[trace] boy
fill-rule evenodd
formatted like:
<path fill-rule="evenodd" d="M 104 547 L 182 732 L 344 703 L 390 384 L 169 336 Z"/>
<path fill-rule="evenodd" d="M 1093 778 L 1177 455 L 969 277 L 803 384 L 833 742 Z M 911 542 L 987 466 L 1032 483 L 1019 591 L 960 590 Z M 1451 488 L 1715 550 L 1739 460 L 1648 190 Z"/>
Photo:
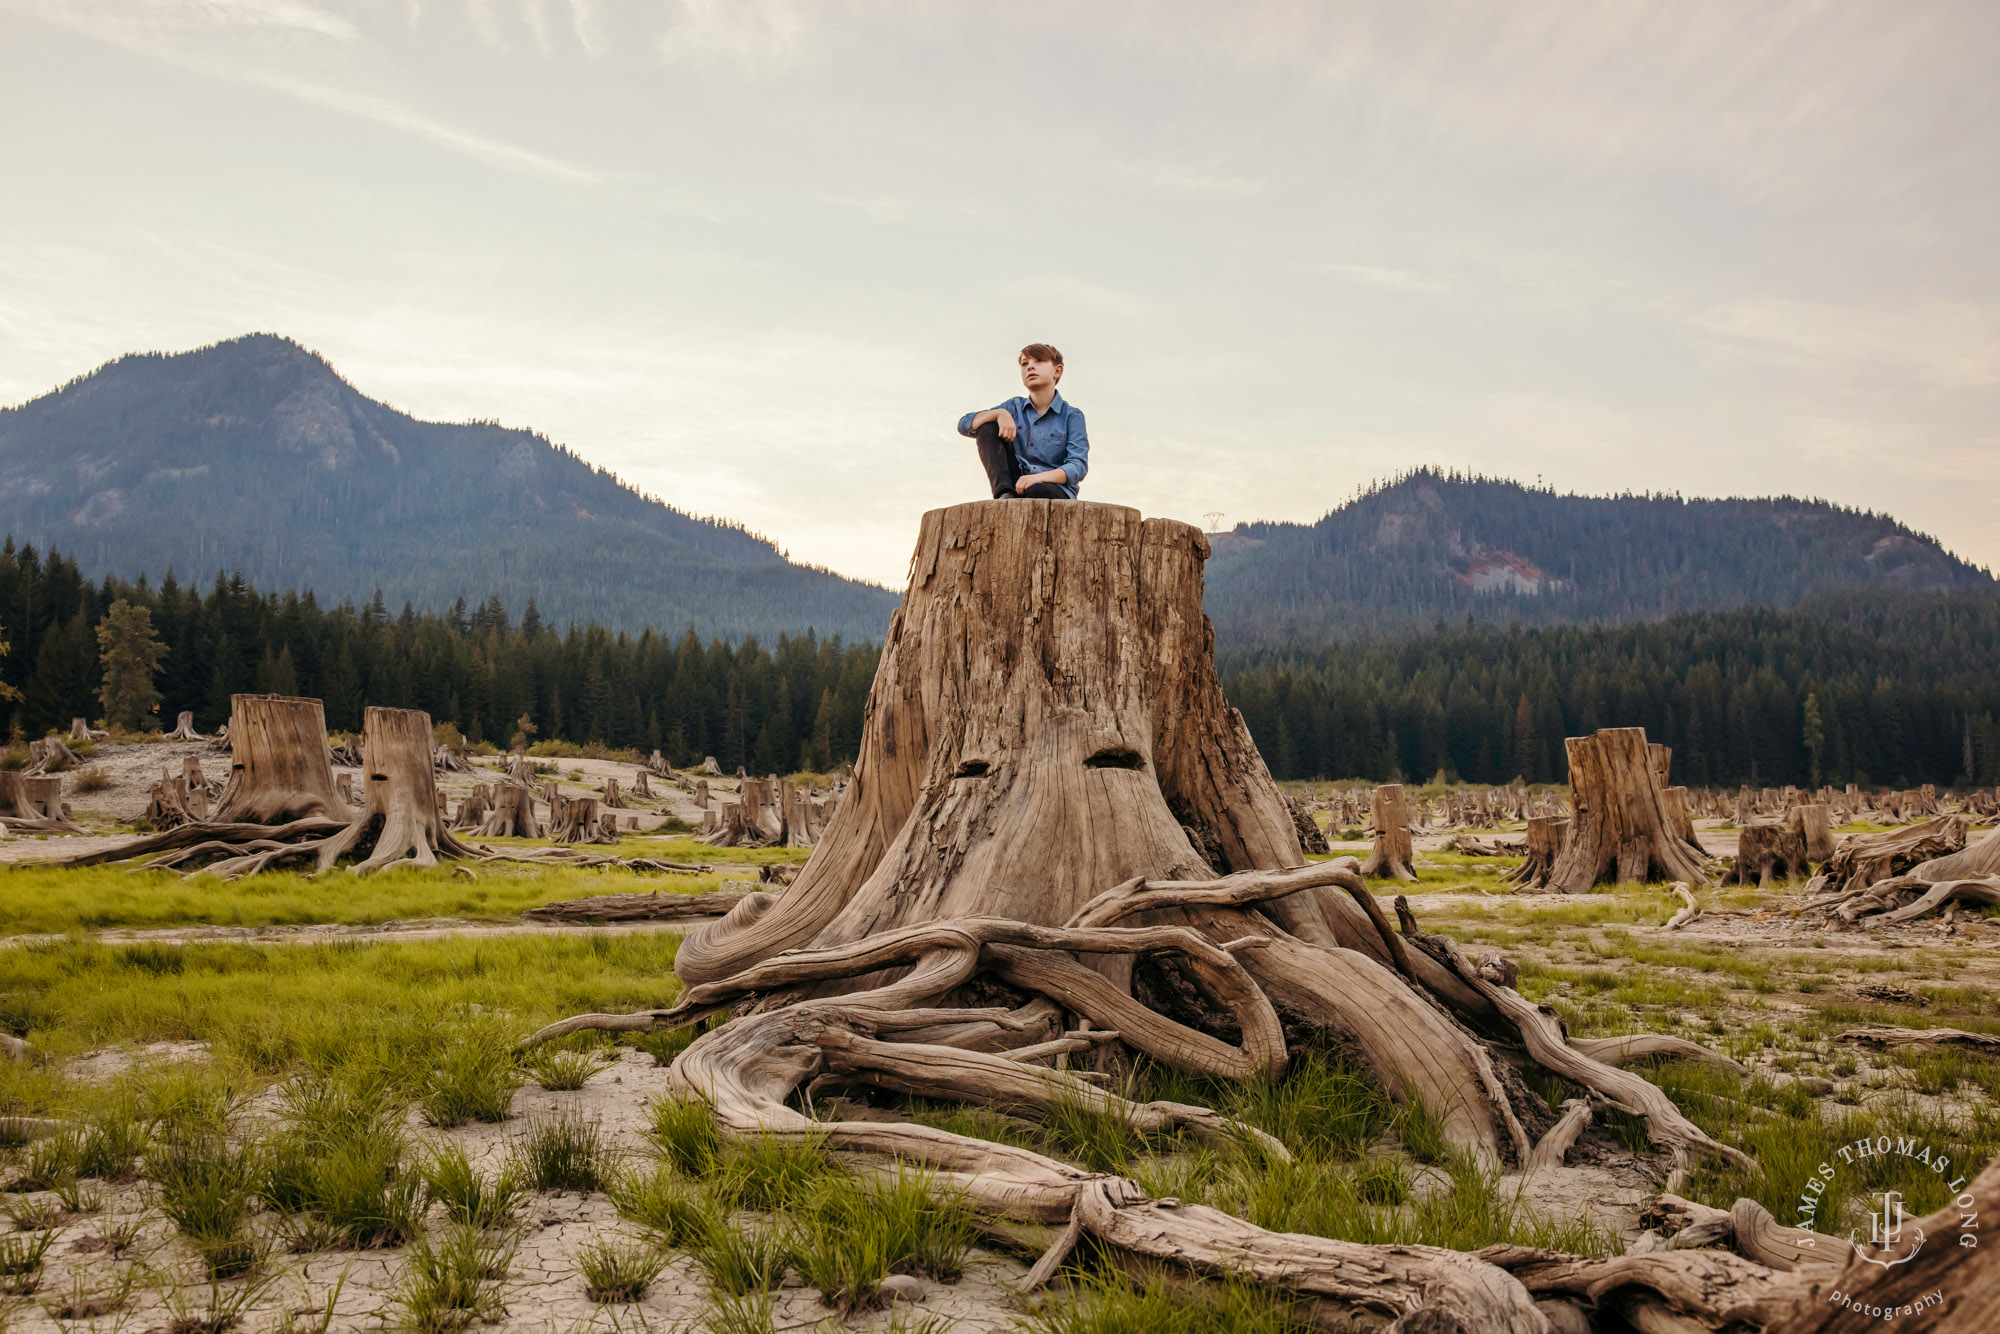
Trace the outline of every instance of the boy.
<path fill-rule="evenodd" d="M 1037 342 L 1021 349 L 1018 359 L 1025 396 L 1013 398 L 991 410 L 966 414 L 958 424 L 959 434 L 974 438 L 995 498 L 1074 499 L 1087 469 L 1088 441 L 1083 414 L 1060 396 L 1056 389 L 1063 372 L 1063 355 L 1051 345 Z"/>

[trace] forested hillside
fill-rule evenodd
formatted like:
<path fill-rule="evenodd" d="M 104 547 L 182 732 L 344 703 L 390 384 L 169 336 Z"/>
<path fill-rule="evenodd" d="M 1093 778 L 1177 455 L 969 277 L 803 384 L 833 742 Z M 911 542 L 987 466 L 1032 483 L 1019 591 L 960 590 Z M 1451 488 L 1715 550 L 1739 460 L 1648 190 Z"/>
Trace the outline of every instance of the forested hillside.
<path fill-rule="evenodd" d="M 506 745 L 525 715 L 533 737 L 662 750 L 677 764 L 697 763 L 705 754 L 761 772 L 825 769 L 854 755 L 878 649 L 814 635 L 778 636 L 770 648 L 751 638 L 732 644 L 691 634 L 614 633 L 594 625 L 557 630 L 530 603 L 515 620 L 497 597 L 441 614 L 394 613 L 380 601 L 324 608 L 311 593 L 262 594 L 239 579 L 219 580 L 206 591 L 167 579 L 157 589 L 110 580 L 93 586 L 67 558 L 18 549 L 10 539 L 0 550 L 0 641 L 12 641 L 12 652 L 0 661 L 0 679 L 21 689 L 23 700 L 0 708 L 26 736 L 38 736 L 78 715 L 100 716 L 97 623 L 119 597 L 149 608 L 157 637 L 168 647 L 158 682 L 164 719 L 191 708 L 204 731 L 227 719 L 231 693 L 256 691 L 322 697 L 330 728 L 357 730 L 365 703 L 425 709 L 437 722 L 454 722 L 468 738 Z"/>
<path fill-rule="evenodd" d="M 1302 659 L 1244 659 L 1223 678 L 1273 771 L 1281 777 L 1450 777 L 1476 782 L 1565 781 L 1564 739 L 1608 726 L 1645 726 L 1650 739 L 1674 746 L 1674 780 L 1689 785 L 1815 783 L 2000 782 L 2000 599 L 1986 592 L 1891 594 L 1826 595 L 1796 609 L 1691 613 L 1618 627 L 1460 628 L 1389 642 L 1341 645 Z"/>
<path fill-rule="evenodd" d="M 1798 609 L 1693 613 L 1619 627 L 1461 628 L 1390 642 L 1339 646 L 1312 656 L 1240 655 L 1223 680 L 1274 772 L 1285 778 L 1428 778 L 1439 771 L 1469 781 L 1564 781 L 1563 738 L 1611 725 L 1640 725 L 1675 748 L 1675 779 L 1690 784 L 1789 783 L 1826 782 L 2000 782 L 2000 600 L 1986 593 L 1829 595 Z M 13 642 L 0 676 L 24 695 L 0 715 L 27 737 L 99 713 L 97 623 L 120 596 L 148 608 L 166 654 L 159 677 L 163 718 L 191 708 L 205 730 L 224 719 L 232 692 L 271 691 L 323 697 L 331 727 L 357 728 L 363 703 L 422 708 L 473 737 L 505 745 L 524 714 L 540 737 L 664 751 L 678 765 L 709 755 L 762 772 L 823 768 L 854 756 L 878 648 L 808 635 L 730 644 L 694 636 L 551 627 L 532 604 L 513 618 L 497 597 L 432 616 L 371 603 L 327 608 L 309 593 L 262 594 L 237 579 L 210 586 L 91 584 L 70 559 L 16 548 L 0 546 L 0 640 Z"/>
<path fill-rule="evenodd" d="M 781 630 L 879 639 L 897 598 L 889 591 L 788 562 L 771 543 L 730 524 L 690 516 L 643 495 L 536 434 L 499 425 L 426 423 L 367 398 L 317 356 L 283 338 L 258 334 L 184 354 L 127 356 L 23 406 L 0 411 L 0 531 L 72 554 L 92 576 L 177 573 L 200 581 L 223 569 L 270 588 L 310 588 L 329 601 L 385 596 L 435 610 L 498 592 L 520 607 L 533 597 L 546 617 L 630 628 L 698 626 L 704 634 L 773 636 Z"/>
<path fill-rule="evenodd" d="M 1888 517 L 1792 498 L 1688 500 L 1675 496 L 1574 497 L 1503 481 L 1421 470 L 1362 494 L 1313 525 L 1250 523 L 1216 539 L 1206 602 L 1222 645 L 1316 649 L 1327 642 L 1403 634 L 1467 620 L 1508 625 L 1625 621 L 1741 606 L 1788 606 L 1817 593 L 1860 588 L 1945 589 L 1995 586 L 1992 578 Z"/>

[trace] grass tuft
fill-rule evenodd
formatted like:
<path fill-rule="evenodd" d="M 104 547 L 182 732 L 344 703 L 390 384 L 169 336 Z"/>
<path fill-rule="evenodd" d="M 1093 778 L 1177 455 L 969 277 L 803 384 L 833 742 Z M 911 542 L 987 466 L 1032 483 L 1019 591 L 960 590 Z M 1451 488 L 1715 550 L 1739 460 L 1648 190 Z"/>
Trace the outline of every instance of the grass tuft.
<path fill-rule="evenodd" d="M 212 1282 L 247 1274 L 261 1263 L 261 1250 L 247 1231 L 251 1202 L 260 1182 L 263 1167 L 254 1148 L 233 1146 L 220 1134 L 180 1134 L 163 1139 L 147 1157 L 147 1171 L 156 1186 L 160 1210 L 198 1252 Z"/>
<path fill-rule="evenodd" d="M 611 1169 L 610 1152 L 604 1142 L 600 1123 L 566 1113 L 532 1122 L 514 1148 L 512 1163 L 519 1177 L 529 1188 L 539 1191 L 573 1190 L 583 1192 L 601 1189 Z"/>
<path fill-rule="evenodd" d="M 0 1235 L 0 1289 L 11 1295 L 23 1296 L 34 1293 L 40 1285 L 47 1253 L 61 1232 L 57 1227 L 30 1235 Z"/>
<path fill-rule="evenodd" d="M 417 1102 L 425 1123 L 437 1128 L 450 1128 L 470 1122 L 497 1123 L 508 1120 L 514 1095 L 523 1078 L 502 1036 L 490 1030 L 474 1029 L 450 1040 L 425 1079 Z"/>
<path fill-rule="evenodd" d="M 477 1171 L 461 1146 L 446 1143 L 435 1150 L 420 1167 L 428 1202 L 441 1205 L 450 1222 L 479 1229 L 494 1229 L 504 1227 L 511 1219 L 524 1194 L 513 1163 L 505 1164 L 496 1177 L 488 1179 Z"/>
<path fill-rule="evenodd" d="M 792 1259 L 785 1230 L 775 1225 L 741 1228 L 725 1224 L 715 1227 L 687 1249 L 714 1287 L 724 1294 L 739 1297 L 777 1287 Z"/>
<path fill-rule="evenodd" d="M 616 1064 L 617 1056 L 601 1047 L 567 1048 L 543 1047 L 535 1051 L 521 1063 L 526 1073 L 548 1091 L 576 1091 L 582 1089 L 590 1078 Z"/>
<path fill-rule="evenodd" d="M 393 1327 L 411 1334 L 457 1334 L 475 1324 L 497 1320 L 504 1312 L 503 1291 L 518 1243 L 510 1236 L 493 1236 L 470 1227 L 456 1225 L 435 1236 L 425 1235 L 411 1248 L 393 1305 Z"/>
<path fill-rule="evenodd" d="M 604 1304 L 637 1302 L 657 1277 L 665 1262 L 664 1257 L 652 1247 L 636 1243 L 611 1240 L 599 1240 L 583 1248 L 578 1257 L 579 1269 L 585 1281 L 586 1294 L 595 1302 Z"/>
<path fill-rule="evenodd" d="M 917 1273 L 948 1281 L 959 1276 L 975 1236 L 974 1218 L 957 1197 L 940 1193 L 934 1180 L 926 1175 L 899 1173 L 887 1182 L 861 1184 L 843 1176 L 824 1176 L 794 1210 L 791 1247 L 794 1264 L 828 1305 L 844 1313 L 878 1305 L 880 1282 L 891 1273 Z"/>
<path fill-rule="evenodd" d="M 621 1215 L 643 1227 L 660 1245 L 687 1248 L 727 1221 L 725 1211 L 706 1188 L 682 1178 L 663 1165 L 644 1175 L 636 1171 L 621 1172 L 608 1183 L 608 1193 Z"/>
<path fill-rule="evenodd" d="M 644 1135 L 655 1147 L 663 1161 L 674 1170 L 688 1177 L 704 1177 L 715 1171 L 721 1156 L 720 1140 L 709 1107 L 699 1100 L 662 1096 L 644 1104 L 649 1124 Z"/>

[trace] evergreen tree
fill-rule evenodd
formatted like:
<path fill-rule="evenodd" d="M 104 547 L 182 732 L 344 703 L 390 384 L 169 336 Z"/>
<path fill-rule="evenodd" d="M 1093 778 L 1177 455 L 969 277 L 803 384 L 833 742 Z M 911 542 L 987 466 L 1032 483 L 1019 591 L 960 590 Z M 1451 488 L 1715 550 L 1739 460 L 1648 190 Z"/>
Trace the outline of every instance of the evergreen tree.
<path fill-rule="evenodd" d="M 111 605 L 95 633 L 102 655 L 103 679 L 98 691 L 108 726 L 137 732 L 157 712 L 161 697 L 155 685 L 155 675 L 167 650 L 154 633 L 150 609 L 120 599 Z"/>

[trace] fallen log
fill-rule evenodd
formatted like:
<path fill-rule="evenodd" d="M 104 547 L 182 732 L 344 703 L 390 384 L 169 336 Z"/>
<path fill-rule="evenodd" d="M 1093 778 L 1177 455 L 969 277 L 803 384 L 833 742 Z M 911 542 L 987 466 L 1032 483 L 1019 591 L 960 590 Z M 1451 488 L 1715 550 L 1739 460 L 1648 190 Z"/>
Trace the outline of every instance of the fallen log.
<path fill-rule="evenodd" d="M 747 897 L 750 891 L 712 891 L 698 894 L 663 893 L 659 892 L 604 895 L 561 901 L 525 910 L 523 916 L 534 920 L 581 922 L 607 922 L 673 920 L 722 915 L 733 909 Z M 707 868 L 688 866 L 687 871 L 698 872 Z"/>
<path fill-rule="evenodd" d="M 2000 1035 L 1972 1032 L 1955 1029 L 1933 1029 L 1917 1030 L 1883 1027 L 1864 1027 L 1845 1031 L 1839 1036 L 1838 1041 L 1894 1048 L 1908 1047 L 1925 1048 L 1960 1046 L 1982 1050 L 2000 1052 Z"/>

